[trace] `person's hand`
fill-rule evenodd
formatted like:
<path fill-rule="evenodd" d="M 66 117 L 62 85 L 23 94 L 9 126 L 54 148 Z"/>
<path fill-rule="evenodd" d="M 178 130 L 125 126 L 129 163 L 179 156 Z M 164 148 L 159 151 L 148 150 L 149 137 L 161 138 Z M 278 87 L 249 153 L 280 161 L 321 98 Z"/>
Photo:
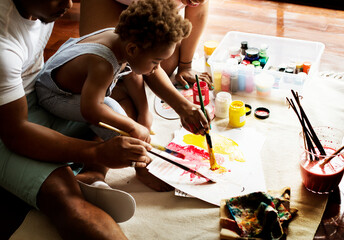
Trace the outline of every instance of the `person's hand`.
<path fill-rule="evenodd" d="M 129 132 L 128 132 L 130 136 L 135 138 L 139 139 L 148 143 L 150 143 L 151 139 L 150 134 L 150 130 L 146 127 L 138 123 L 135 123 L 134 129 Z"/>
<path fill-rule="evenodd" d="M 151 161 L 151 160 L 147 154 L 147 151 L 152 149 L 151 145 L 141 140 L 135 138 L 123 136 L 119 136 L 111 139 L 105 142 L 99 143 L 97 150 L 97 159 L 101 163 L 107 167 L 112 168 L 120 168 L 132 166 L 143 168 L 147 166 Z"/>
<path fill-rule="evenodd" d="M 204 135 L 207 130 L 209 130 L 210 126 L 209 112 L 206 109 L 208 120 L 205 116 L 200 107 L 200 106 L 191 103 L 179 114 L 180 116 L 181 122 L 184 128 L 189 131 L 195 134 L 199 134 Z"/>
<path fill-rule="evenodd" d="M 197 81 L 196 80 L 195 75 L 197 74 L 200 81 L 204 81 L 208 84 L 209 88 L 209 89 L 213 89 L 212 83 L 212 79 L 210 75 L 206 72 L 201 73 L 192 69 L 193 68 L 180 68 L 179 66 L 178 71 L 177 75 L 176 73 L 175 79 L 178 83 L 185 87 L 186 86 L 192 87 L 193 83 Z M 189 86 L 189 83 L 191 83 L 191 86 Z"/>

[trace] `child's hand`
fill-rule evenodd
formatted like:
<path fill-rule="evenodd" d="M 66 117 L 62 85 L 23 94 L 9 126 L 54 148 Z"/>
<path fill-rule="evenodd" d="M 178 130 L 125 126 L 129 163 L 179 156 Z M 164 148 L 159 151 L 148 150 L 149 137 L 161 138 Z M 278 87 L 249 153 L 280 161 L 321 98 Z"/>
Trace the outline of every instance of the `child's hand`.
<path fill-rule="evenodd" d="M 180 115 L 182 124 L 185 129 L 196 134 L 200 134 L 204 135 L 207 130 L 209 130 L 210 127 L 209 122 L 210 124 L 210 120 L 209 118 L 207 119 L 201 109 L 200 106 L 194 104 L 190 104 L 187 108 L 184 109 Z M 209 116 L 209 114 L 207 110 L 207 116 Z"/>
<path fill-rule="evenodd" d="M 150 130 L 144 126 L 138 123 L 136 123 L 134 128 L 133 130 L 129 132 L 130 136 L 137 138 L 148 143 L 150 143 L 151 139 L 150 134 Z"/>
<path fill-rule="evenodd" d="M 209 89 L 213 89 L 212 83 L 212 79 L 210 75 L 206 72 L 201 73 L 196 71 L 192 70 L 192 68 L 185 68 L 183 69 L 179 69 L 178 72 L 175 77 L 175 80 L 179 82 L 182 86 L 186 86 L 192 87 L 192 84 L 195 82 L 196 82 L 195 75 L 197 74 L 199 78 L 200 81 L 204 81 L 208 84 L 209 88 Z M 189 82 L 191 85 L 191 86 L 189 86 Z"/>

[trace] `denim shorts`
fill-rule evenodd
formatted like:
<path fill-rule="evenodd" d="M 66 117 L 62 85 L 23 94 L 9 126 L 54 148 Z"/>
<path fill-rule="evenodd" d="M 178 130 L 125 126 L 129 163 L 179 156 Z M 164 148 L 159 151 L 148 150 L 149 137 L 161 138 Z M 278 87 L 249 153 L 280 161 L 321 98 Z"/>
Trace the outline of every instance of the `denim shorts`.
<path fill-rule="evenodd" d="M 37 81 L 35 86 L 37 93 L 39 104 L 40 105 L 51 113 L 64 119 L 73 121 L 86 122 L 84 118 L 81 113 L 80 106 L 81 94 L 74 94 L 63 90 L 59 88 L 53 80 L 50 77 L 49 79 L 39 80 Z M 112 138 L 119 134 L 111 130 L 100 127 L 96 125 L 90 125 L 90 127 L 96 135 L 105 140 Z M 125 116 L 127 116 L 125 111 L 117 101 L 110 97 L 106 96 L 103 103 L 110 107 L 113 111 Z M 108 95 L 112 92 L 108 90 Z"/>
<path fill-rule="evenodd" d="M 81 164 L 65 163 L 62 158 L 60 163 L 52 163 L 34 160 L 17 154 L 10 151 L 0 139 L 0 184 L 3 188 L 12 193 L 35 208 L 37 209 L 36 198 L 41 186 L 48 176 L 56 169 L 60 167 L 70 165 L 75 175 L 82 170 Z M 34 92 L 27 95 L 28 109 L 28 120 L 31 122 L 48 127 L 68 136 L 89 140 L 94 136 L 88 125 L 84 123 L 68 121 L 54 116 L 38 105 L 36 93 Z"/>

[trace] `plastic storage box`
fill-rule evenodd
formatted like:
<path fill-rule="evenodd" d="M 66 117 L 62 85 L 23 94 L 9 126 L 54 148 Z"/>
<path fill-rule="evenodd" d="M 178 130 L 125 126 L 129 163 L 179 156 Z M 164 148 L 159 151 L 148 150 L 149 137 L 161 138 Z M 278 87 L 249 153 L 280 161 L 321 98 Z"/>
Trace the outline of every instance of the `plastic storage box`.
<path fill-rule="evenodd" d="M 266 64 L 262 67 L 252 69 L 253 65 L 249 67 L 242 64 L 235 66 L 239 78 L 239 83 L 230 82 L 232 89 L 228 90 L 234 94 L 247 94 L 261 96 L 273 96 L 284 97 L 290 94 L 286 94 L 292 89 L 301 93 L 304 88 L 311 80 L 315 76 L 318 71 L 320 60 L 325 47 L 323 43 L 319 42 L 309 41 L 278 37 L 240 32 L 232 31 L 227 33 L 209 59 L 208 62 L 212 69 L 213 81 L 219 81 L 219 71 L 226 72 L 225 68 L 228 67 L 228 59 L 230 59 L 230 51 L 233 47 L 240 48 L 242 41 L 247 41 L 249 48 L 254 47 L 259 49 L 263 45 L 267 45 L 266 53 L 268 57 Z M 255 76 L 262 73 L 272 75 L 274 79 L 274 82 L 271 90 L 271 94 L 259 94 L 257 85 L 256 87 L 254 81 Z M 311 64 L 307 74 L 288 73 L 284 70 L 287 66 L 300 64 L 307 62 Z M 253 84 L 252 89 L 247 89 L 248 84 Z M 221 91 L 226 91 L 226 89 L 217 89 Z M 222 74 L 222 78 L 227 74 Z M 253 76 L 249 75 L 253 72 Z M 238 81 L 235 77 L 234 81 Z M 246 84 L 246 87 L 241 84 Z M 253 79 L 248 78 L 253 77 Z M 223 78 L 222 83 L 223 86 Z"/>

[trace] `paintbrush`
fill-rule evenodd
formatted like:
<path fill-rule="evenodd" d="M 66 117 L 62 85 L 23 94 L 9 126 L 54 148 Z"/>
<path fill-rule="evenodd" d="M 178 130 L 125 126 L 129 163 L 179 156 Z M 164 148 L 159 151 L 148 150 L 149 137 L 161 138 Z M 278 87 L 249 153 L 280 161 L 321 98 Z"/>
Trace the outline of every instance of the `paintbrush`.
<path fill-rule="evenodd" d="M 214 179 L 210 178 L 191 168 L 182 164 L 167 158 L 168 157 L 163 156 L 157 152 L 156 151 L 155 149 L 151 149 L 153 150 L 148 150 L 148 152 L 170 163 L 184 170 L 192 173 L 200 177 L 202 177 L 206 179 L 206 180 L 214 183 L 216 182 Z M 105 128 L 112 130 L 124 136 L 129 136 L 131 135 L 127 133 L 110 125 L 106 124 L 102 122 L 99 122 L 99 126 L 100 125 Z M 185 157 L 184 154 L 183 156 Z M 159 150 L 158 148 L 157 150 Z"/>
<path fill-rule="evenodd" d="M 326 164 L 332 160 L 336 155 L 337 157 L 337 154 L 341 152 L 344 148 L 344 146 L 341 147 L 330 156 L 326 158 L 325 159 L 323 163 L 319 165 L 321 166 L 319 167 L 322 167 L 322 169 L 325 165 Z"/>
<path fill-rule="evenodd" d="M 185 155 L 181 153 L 177 152 L 167 148 L 155 143 L 151 143 L 151 145 L 152 147 L 165 152 L 179 158 L 184 159 L 185 159 Z M 131 135 L 123 131 L 105 123 L 101 122 L 99 122 L 99 125 L 106 128 L 114 131 L 124 136 L 129 136 Z"/>
<path fill-rule="evenodd" d="M 209 130 L 207 130 L 205 134 L 208 147 L 208 151 L 209 155 L 211 170 L 215 170 L 220 168 L 220 167 L 217 163 L 215 157 L 212 146 L 212 141 L 209 132 Z M 196 79 L 197 87 L 198 89 L 199 99 L 202 111 L 208 120 L 207 114 L 205 109 L 202 95 L 199 81 L 198 76 L 197 74 L 195 75 Z"/>

